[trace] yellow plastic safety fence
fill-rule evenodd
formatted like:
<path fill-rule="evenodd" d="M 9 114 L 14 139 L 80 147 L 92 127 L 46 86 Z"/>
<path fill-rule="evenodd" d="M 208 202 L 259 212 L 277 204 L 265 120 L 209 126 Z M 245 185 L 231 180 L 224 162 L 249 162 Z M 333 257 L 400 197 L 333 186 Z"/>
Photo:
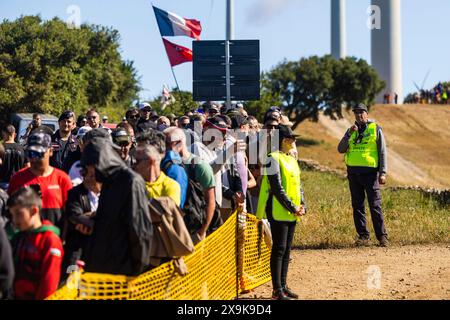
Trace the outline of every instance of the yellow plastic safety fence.
<path fill-rule="evenodd" d="M 240 292 L 252 289 L 270 280 L 270 250 L 263 239 L 261 224 L 254 215 L 239 215 L 241 223 L 237 223 L 236 217 L 238 213 L 234 213 L 219 229 L 203 241 L 196 245 L 194 253 L 184 258 L 188 271 L 187 275 L 181 276 L 176 272 L 173 261 L 164 264 L 148 272 L 133 278 L 128 276 L 87 273 L 76 273 L 72 274 L 66 285 L 50 296 L 48 300 L 107 300 L 116 299 L 139 300 L 204 300 L 208 299 L 223 300 L 233 299 L 236 295 L 236 264 L 238 264 L 240 278 L 239 282 Z M 237 261 L 236 256 L 237 249 L 243 257 Z M 241 242 L 236 249 L 236 234 Z"/>

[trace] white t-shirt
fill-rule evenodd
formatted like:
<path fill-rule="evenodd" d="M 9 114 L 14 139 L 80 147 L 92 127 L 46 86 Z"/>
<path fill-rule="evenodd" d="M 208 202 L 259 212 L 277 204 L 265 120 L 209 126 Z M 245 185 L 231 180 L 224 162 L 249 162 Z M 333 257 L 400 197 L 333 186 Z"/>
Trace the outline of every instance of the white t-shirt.
<path fill-rule="evenodd" d="M 82 169 L 78 166 L 80 162 L 81 161 L 76 161 L 72 166 L 69 172 L 69 176 L 72 182 L 73 187 L 74 187 L 82 183 L 83 182 L 83 178 L 80 172 L 81 170 Z"/>

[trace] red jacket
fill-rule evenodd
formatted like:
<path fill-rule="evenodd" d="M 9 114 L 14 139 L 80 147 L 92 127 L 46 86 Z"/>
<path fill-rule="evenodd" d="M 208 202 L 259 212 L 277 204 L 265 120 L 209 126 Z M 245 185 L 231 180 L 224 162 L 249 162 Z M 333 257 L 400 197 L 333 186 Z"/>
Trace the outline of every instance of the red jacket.
<path fill-rule="evenodd" d="M 57 290 L 60 278 L 61 266 L 63 255 L 63 249 L 61 240 L 59 237 L 59 229 L 44 219 L 43 224 L 40 228 L 30 231 L 17 233 L 12 240 L 16 277 L 15 275 L 14 286 L 15 298 L 22 300 L 43 300 L 49 296 Z"/>

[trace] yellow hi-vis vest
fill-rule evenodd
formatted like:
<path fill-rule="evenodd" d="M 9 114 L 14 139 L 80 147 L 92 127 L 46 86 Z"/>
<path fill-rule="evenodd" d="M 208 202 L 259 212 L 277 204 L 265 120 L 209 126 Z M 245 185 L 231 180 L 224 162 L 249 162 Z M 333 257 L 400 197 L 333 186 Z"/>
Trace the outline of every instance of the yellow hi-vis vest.
<path fill-rule="evenodd" d="M 272 157 L 276 161 L 277 161 L 280 167 L 280 173 L 282 181 L 282 186 L 290 200 L 294 203 L 295 206 L 300 206 L 301 202 L 300 184 L 301 184 L 300 178 L 301 172 L 296 159 L 279 151 L 275 151 L 268 156 Z M 270 187 L 267 175 L 267 168 L 265 168 L 264 176 L 263 177 L 260 191 L 256 216 L 260 219 L 266 218 L 266 206 L 269 196 Z M 279 203 L 279 202 L 274 195 L 272 198 L 272 213 L 274 220 L 279 221 L 293 222 L 300 219 Z"/>
<path fill-rule="evenodd" d="M 376 123 L 369 123 L 363 133 L 362 139 L 359 143 L 355 143 L 359 132 L 353 132 L 349 140 L 349 146 L 346 154 L 345 155 L 345 162 L 347 166 L 357 166 L 364 167 L 377 168 L 379 163 L 379 158 L 377 144 L 377 127 Z"/>

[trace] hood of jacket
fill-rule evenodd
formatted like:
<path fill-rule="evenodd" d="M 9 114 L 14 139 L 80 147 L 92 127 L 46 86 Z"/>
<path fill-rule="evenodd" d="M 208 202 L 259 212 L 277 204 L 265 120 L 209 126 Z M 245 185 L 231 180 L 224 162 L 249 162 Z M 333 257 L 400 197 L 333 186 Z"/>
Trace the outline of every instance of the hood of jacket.
<path fill-rule="evenodd" d="M 96 175 L 96 180 L 103 183 L 107 182 L 118 172 L 128 167 L 120 157 L 119 154 L 115 151 L 111 141 L 109 139 L 101 138 L 94 138 L 85 148 L 80 161 L 80 165 L 83 166 L 93 165 L 95 167 Z"/>
<path fill-rule="evenodd" d="M 170 161 L 175 164 L 182 164 L 182 160 L 180 155 L 178 153 L 171 150 L 172 151 L 168 151 L 165 156 L 161 162 L 161 167 L 163 167 L 166 162 Z"/>

